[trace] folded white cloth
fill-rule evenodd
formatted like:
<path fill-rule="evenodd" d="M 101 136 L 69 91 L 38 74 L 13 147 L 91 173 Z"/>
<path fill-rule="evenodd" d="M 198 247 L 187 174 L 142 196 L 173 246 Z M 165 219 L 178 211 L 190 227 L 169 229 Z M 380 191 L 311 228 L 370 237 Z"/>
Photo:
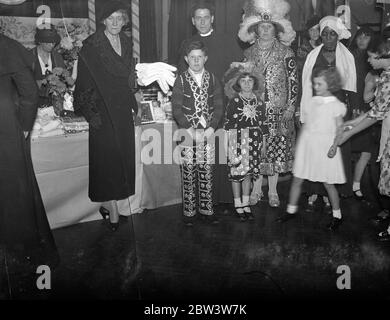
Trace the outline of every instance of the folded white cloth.
<path fill-rule="evenodd" d="M 143 85 L 141 86 L 146 86 L 156 81 L 159 85 L 162 91 L 166 94 L 169 90 L 169 86 L 173 86 L 176 78 L 174 72 L 176 72 L 177 68 L 171 65 L 161 62 L 157 62 L 153 63 L 138 63 L 135 68 L 137 72 L 137 78 L 138 84 Z"/>

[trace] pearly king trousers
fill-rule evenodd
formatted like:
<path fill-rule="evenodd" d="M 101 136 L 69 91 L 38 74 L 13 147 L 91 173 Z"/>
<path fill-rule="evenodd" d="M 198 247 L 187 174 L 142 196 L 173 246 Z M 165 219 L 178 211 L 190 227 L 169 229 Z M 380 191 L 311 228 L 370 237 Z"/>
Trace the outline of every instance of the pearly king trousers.
<path fill-rule="evenodd" d="M 181 146 L 181 174 L 183 198 L 183 213 L 185 216 L 192 217 L 196 215 L 197 211 L 201 214 L 206 215 L 210 215 L 214 214 L 213 209 L 212 191 L 213 183 L 213 167 L 215 159 L 215 145 L 206 143 L 201 143 L 194 146 Z"/>

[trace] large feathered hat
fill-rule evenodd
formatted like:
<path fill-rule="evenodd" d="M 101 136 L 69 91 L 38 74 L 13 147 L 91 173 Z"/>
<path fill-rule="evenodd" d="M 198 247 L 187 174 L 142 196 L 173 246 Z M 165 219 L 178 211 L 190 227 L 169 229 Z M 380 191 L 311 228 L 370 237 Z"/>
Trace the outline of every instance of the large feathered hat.
<path fill-rule="evenodd" d="M 291 22 L 287 19 L 287 15 L 290 9 L 290 5 L 284 0 L 247 0 L 244 6 L 244 10 L 243 21 L 240 25 L 240 29 L 237 36 L 244 42 L 253 42 L 256 38 L 256 32 L 250 30 L 251 27 L 257 24 L 266 22 L 275 24 L 280 26 L 279 39 L 282 44 L 289 45 L 294 41 L 296 34 L 292 27 Z"/>

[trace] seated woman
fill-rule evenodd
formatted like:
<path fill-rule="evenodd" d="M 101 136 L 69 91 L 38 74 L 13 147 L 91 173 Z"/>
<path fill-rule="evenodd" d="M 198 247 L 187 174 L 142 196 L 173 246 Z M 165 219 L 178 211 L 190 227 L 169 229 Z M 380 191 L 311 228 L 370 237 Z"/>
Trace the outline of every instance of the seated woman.
<path fill-rule="evenodd" d="M 35 36 L 36 47 L 31 50 L 34 56 L 33 69 L 34 77 L 38 85 L 39 89 L 39 107 L 50 104 L 48 94 L 46 86 L 42 86 L 42 81 L 46 76 L 47 73 L 52 71 L 56 67 L 65 68 L 65 64 L 63 59 L 61 55 L 54 50 L 55 46 L 61 41 L 60 37 L 56 31 L 55 27 L 51 25 L 51 29 L 41 29 L 37 28 Z"/>

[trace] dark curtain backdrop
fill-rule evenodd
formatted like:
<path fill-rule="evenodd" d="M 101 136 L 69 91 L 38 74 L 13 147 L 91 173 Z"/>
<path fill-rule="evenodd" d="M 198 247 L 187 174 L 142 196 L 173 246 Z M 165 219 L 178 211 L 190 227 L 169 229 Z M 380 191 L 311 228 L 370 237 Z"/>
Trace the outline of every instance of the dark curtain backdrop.
<path fill-rule="evenodd" d="M 156 22 L 155 5 L 155 1 L 147 0 L 140 0 L 140 38 L 141 62 L 154 62 L 158 60 L 157 48 L 156 33 Z"/>
<path fill-rule="evenodd" d="M 180 45 L 183 40 L 189 37 L 197 31 L 192 25 L 191 18 L 191 7 L 194 0 L 171 0 L 171 4 L 169 22 L 168 51 L 169 59 L 169 63 L 176 64 Z M 216 9 L 214 25 L 215 29 L 220 32 L 225 32 L 231 35 L 236 38 L 242 13 L 242 7 L 245 0 L 216 0 L 214 1 Z"/>

